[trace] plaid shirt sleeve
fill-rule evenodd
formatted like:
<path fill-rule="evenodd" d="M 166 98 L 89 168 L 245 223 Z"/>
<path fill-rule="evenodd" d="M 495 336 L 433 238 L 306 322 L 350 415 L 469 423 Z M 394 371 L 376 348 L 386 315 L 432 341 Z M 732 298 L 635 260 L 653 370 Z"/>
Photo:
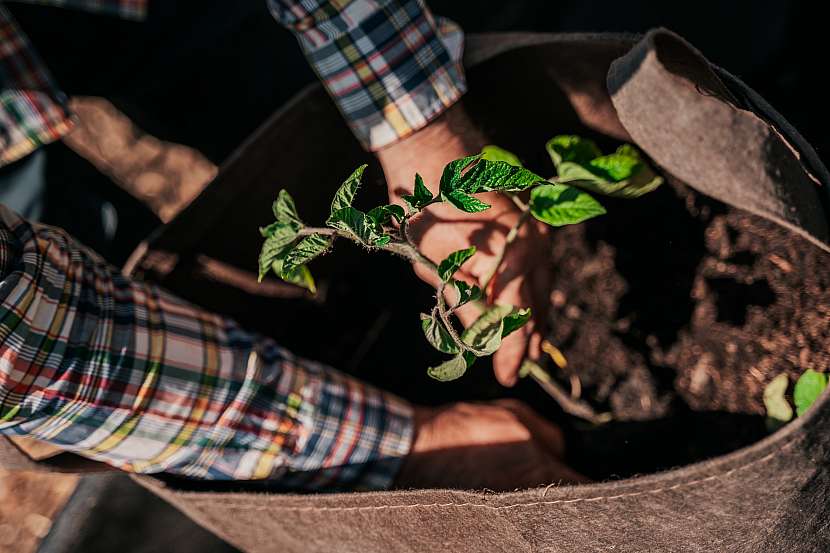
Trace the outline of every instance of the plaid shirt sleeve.
<path fill-rule="evenodd" d="M 356 136 L 367 150 L 377 150 L 398 140 L 425 126 L 459 99 L 467 88 L 461 61 L 463 37 L 461 30 L 451 21 L 434 18 L 422 0 L 269 0 L 273 16 L 296 34 L 307 57 Z"/>
<path fill-rule="evenodd" d="M 23 157 L 41 146 L 59 139 L 71 130 L 74 122 L 67 105 L 67 98 L 58 88 L 24 33 L 0 0 L 0 167 Z M 127 19 L 140 20 L 146 16 L 147 0 L 16 0 L 20 2 L 71 8 L 111 15 Z"/>
<path fill-rule="evenodd" d="M 381 489 L 389 486 L 412 443 L 412 413 L 409 404 L 322 365 L 295 357 L 269 339 L 246 332 L 232 320 L 201 310 L 149 284 L 131 281 L 59 229 L 30 224 L 0 204 L 0 433 L 32 437 L 127 471 L 147 473 L 165 472 L 198 479 L 270 479 L 284 489 Z"/>

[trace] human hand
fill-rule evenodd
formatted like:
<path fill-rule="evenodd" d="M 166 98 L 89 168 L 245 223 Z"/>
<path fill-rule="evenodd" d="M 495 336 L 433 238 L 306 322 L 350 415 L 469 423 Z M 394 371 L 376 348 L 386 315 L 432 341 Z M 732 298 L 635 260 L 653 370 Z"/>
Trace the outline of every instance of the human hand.
<path fill-rule="evenodd" d="M 439 408 L 416 408 L 415 421 L 415 438 L 411 452 L 404 462 L 396 481 L 397 487 L 438 487 L 476 489 L 485 488 L 502 491 L 555 483 L 580 483 L 588 480 L 563 463 L 564 441 L 562 433 L 558 428 L 545 420 L 524 404 L 514 400 L 503 400 L 491 403 L 458 403 Z"/>
<path fill-rule="evenodd" d="M 516 383 L 519 368 L 524 357 L 539 358 L 542 339 L 542 323 L 547 312 L 550 287 L 550 272 L 544 263 L 549 227 L 531 218 L 522 228 L 497 270 L 486 291 L 492 303 L 512 305 L 519 308 L 532 307 L 534 319 L 505 339 L 493 358 L 495 374 L 500 383 L 508 387 Z M 493 207 L 483 212 L 471 214 L 464 213 L 445 203 L 430 206 L 410 223 L 411 233 L 423 254 L 438 263 L 450 253 L 474 245 L 478 253 L 457 272 L 455 278 L 480 285 L 494 269 L 508 233 L 520 216 L 519 208 L 504 194 L 481 194 L 480 199 Z M 386 177 L 391 201 L 402 204 L 401 195 L 412 193 L 415 172 L 419 173 L 433 193 L 437 192 L 441 174 L 446 163 L 479 151 L 486 142 L 484 136 L 473 126 L 460 103 L 455 105 L 433 123 L 411 136 L 379 152 L 378 156 Z M 480 314 L 475 305 L 468 305 L 456 311 L 464 326 L 471 324 Z M 421 279 L 435 286 L 439 284 L 437 275 L 425 267 L 415 264 L 415 271 Z"/>

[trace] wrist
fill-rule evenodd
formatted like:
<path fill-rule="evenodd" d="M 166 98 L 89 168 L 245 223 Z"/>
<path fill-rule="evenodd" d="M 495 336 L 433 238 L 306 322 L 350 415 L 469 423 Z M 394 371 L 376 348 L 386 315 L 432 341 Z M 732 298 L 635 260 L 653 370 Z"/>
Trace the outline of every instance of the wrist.
<path fill-rule="evenodd" d="M 486 142 L 484 134 L 477 128 L 461 102 L 455 104 L 427 126 L 376 152 L 385 173 L 391 196 L 402 187 L 411 193 L 415 171 L 422 175 L 427 185 L 435 194 L 443 167 L 450 161 L 478 152 Z"/>

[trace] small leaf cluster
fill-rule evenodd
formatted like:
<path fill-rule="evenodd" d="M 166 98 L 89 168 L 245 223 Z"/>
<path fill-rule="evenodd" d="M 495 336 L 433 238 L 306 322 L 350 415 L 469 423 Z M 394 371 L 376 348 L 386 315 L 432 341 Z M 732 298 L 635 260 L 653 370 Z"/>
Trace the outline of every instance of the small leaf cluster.
<path fill-rule="evenodd" d="M 589 191 L 613 197 L 628 198 L 636 198 L 652 191 L 659 187 L 663 181 L 645 161 L 638 150 L 628 143 L 621 146 L 613 153 L 604 156 L 594 142 L 577 136 L 565 135 L 552 138 L 545 146 L 556 168 L 558 175 L 557 182 L 574 185 Z"/>
<path fill-rule="evenodd" d="M 794 415 L 794 411 L 786 397 L 786 393 L 789 386 L 789 377 L 784 373 L 778 375 L 769 382 L 765 388 L 763 398 L 767 414 L 767 427 L 771 430 L 776 429 L 792 419 Z M 806 369 L 796 381 L 793 391 L 793 402 L 795 406 L 795 413 L 799 417 L 803 415 L 821 394 L 828 385 L 828 375 L 811 369 Z"/>
<path fill-rule="evenodd" d="M 406 207 L 393 204 L 378 206 L 366 212 L 353 206 L 366 166 L 361 166 L 340 186 L 331 203 L 331 209 L 324 228 L 309 227 L 302 221 L 288 192 L 282 189 L 273 205 L 275 222 L 259 230 L 265 239 L 259 258 L 259 280 L 272 270 L 281 279 L 315 291 L 315 285 L 307 264 L 330 249 L 336 238 L 346 238 L 371 250 L 385 250 L 429 267 L 440 279 L 435 305 L 430 312 L 421 314 L 421 325 L 425 338 L 435 349 L 452 357 L 427 371 L 431 377 L 444 381 L 459 378 L 478 358 L 491 355 L 498 350 L 504 338 L 527 323 L 532 315 L 530 309 L 489 303 L 481 287 L 454 278 L 455 274 L 477 252 L 474 246 L 453 252 L 438 263 L 426 258 L 408 236 L 410 220 L 432 204 L 447 203 L 466 213 L 479 213 L 492 207 L 476 195 L 485 191 L 511 195 L 528 193 L 529 204 L 514 198 L 533 217 L 554 227 L 579 223 L 604 213 L 604 209 L 586 190 L 614 196 L 636 197 L 656 188 L 661 182 L 632 146 L 623 146 L 611 155 L 603 156 L 592 142 L 575 136 L 557 136 L 548 142 L 547 147 L 559 176 L 549 181 L 522 166 L 518 156 L 496 146 L 487 146 L 479 154 L 455 160 L 445 166 L 434 194 L 416 173 L 412 193 L 402 197 Z M 467 304 L 477 304 L 481 312 L 477 320 L 460 332 L 456 327 L 456 310 Z M 527 220 L 521 217 L 514 231 Z"/>

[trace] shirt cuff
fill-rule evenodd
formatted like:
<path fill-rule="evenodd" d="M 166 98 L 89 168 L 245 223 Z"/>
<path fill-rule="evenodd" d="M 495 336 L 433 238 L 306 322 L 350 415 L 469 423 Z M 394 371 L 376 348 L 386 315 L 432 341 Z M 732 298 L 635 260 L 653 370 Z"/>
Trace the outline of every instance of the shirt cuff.
<path fill-rule="evenodd" d="M 323 491 L 367 491 L 388 489 L 392 484 L 404 459 L 411 449 L 414 433 L 413 409 L 409 404 L 395 396 L 317 363 L 304 360 L 300 363 L 316 385 L 305 387 L 301 404 L 309 409 L 305 412 L 301 406 L 298 415 L 302 435 L 298 437 L 289 472 L 280 479 L 287 488 Z"/>
<path fill-rule="evenodd" d="M 278 20 L 295 32 L 308 59 L 357 138 L 366 149 L 377 150 L 401 139 L 422 128 L 457 101 L 466 90 L 462 59 L 463 33 L 457 25 L 446 19 L 434 18 L 422 0 L 354 0 L 339 8 L 334 5 L 338 2 L 320 2 L 314 10 L 306 10 L 297 3 L 284 0 L 271 2 L 272 12 Z"/>
<path fill-rule="evenodd" d="M 22 158 L 39 147 L 59 139 L 71 130 L 74 120 L 67 106 L 67 98 L 54 84 L 50 75 L 33 49 L 26 36 L 19 28 L 9 12 L 0 4 L 0 167 Z"/>

